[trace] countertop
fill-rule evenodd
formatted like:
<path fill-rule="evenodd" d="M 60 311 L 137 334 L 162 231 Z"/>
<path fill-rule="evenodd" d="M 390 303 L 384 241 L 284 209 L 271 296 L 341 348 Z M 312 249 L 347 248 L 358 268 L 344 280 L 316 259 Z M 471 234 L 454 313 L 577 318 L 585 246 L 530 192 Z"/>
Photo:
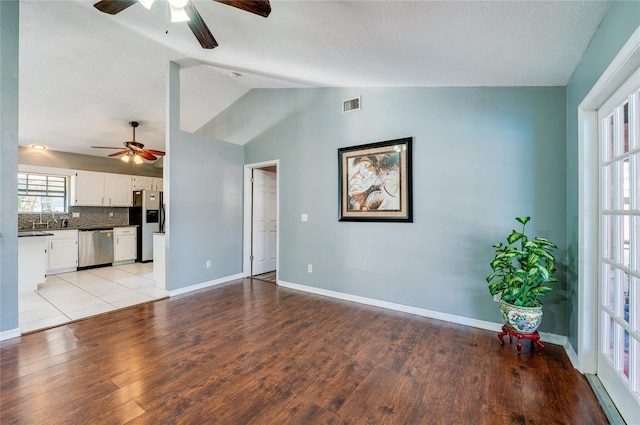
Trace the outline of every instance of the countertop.
<path fill-rule="evenodd" d="M 33 230 L 28 231 L 24 230 L 26 231 L 18 231 L 18 237 L 34 237 L 51 236 L 54 234 L 49 231 Z"/>
<path fill-rule="evenodd" d="M 50 236 L 53 235 L 52 231 L 71 230 L 85 231 L 88 230 L 104 230 L 117 228 L 130 227 L 140 227 L 137 225 L 117 225 L 115 226 L 103 226 L 81 227 L 68 227 L 64 228 L 60 227 L 53 227 L 45 229 L 41 229 L 23 228 L 18 229 L 18 237 Z"/>

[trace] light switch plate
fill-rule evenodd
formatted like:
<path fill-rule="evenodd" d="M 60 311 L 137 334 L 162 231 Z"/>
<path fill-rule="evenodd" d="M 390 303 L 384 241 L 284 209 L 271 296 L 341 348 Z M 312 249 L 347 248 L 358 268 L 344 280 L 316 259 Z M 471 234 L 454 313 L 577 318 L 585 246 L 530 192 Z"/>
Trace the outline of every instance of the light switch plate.
<path fill-rule="evenodd" d="M 307 222 L 308 220 L 308 214 L 304 213 L 302 213 L 301 216 L 301 222 Z"/>

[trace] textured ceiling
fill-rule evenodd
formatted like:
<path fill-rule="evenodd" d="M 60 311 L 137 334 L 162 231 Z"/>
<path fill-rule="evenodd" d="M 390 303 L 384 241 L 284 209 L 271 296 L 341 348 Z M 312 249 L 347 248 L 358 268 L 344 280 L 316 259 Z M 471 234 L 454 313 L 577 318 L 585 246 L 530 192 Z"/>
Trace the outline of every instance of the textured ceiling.
<path fill-rule="evenodd" d="M 211 51 L 202 49 L 185 23 L 166 23 L 166 3 L 158 0 L 150 11 L 137 4 L 112 17 L 92 7 L 93 1 L 20 1 L 20 145 L 44 143 L 54 150 L 104 156 L 109 152 L 89 148 L 93 145 L 119 146 L 132 137 L 128 121 L 140 121 L 135 138 L 149 148 L 164 150 L 165 85 L 168 60 L 181 62 L 181 127 L 193 132 L 252 88 L 339 86 L 343 87 L 526 86 L 565 86 L 610 4 L 606 1 L 272 1 L 272 13 L 267 19 L 209 0 L 193 0 L 197 8 L 220 45 Z M 230 70 L 243 74 L 239 79 L 229 76 Z"/>

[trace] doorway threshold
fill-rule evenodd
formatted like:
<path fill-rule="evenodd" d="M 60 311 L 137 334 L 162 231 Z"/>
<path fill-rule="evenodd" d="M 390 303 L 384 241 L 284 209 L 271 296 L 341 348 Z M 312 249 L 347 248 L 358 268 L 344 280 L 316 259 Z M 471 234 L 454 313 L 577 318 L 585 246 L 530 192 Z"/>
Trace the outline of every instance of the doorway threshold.
<path fill-rule="evenodd" d="M 600 404 L 608 420 L 611 425 L 626 425 L 626 423 L 618 411 L 598 377 L 592 374 L 585 374 L 586 377 Z"/>

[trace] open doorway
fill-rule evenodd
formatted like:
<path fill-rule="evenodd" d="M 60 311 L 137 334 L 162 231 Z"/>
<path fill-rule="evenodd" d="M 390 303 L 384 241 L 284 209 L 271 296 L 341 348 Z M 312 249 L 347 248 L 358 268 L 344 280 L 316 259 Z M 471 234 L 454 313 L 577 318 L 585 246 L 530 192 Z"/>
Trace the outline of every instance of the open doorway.
<path fill-rule="evenodd" d="M 251 276 L 276 283 L 277 279 L 279 242 L 278 231 L 278 213 L 279 209 L 278 182 L 278 160 L 245 165 L 245 178 L 244 239 L 243 272 L 245 276 Z"/>

